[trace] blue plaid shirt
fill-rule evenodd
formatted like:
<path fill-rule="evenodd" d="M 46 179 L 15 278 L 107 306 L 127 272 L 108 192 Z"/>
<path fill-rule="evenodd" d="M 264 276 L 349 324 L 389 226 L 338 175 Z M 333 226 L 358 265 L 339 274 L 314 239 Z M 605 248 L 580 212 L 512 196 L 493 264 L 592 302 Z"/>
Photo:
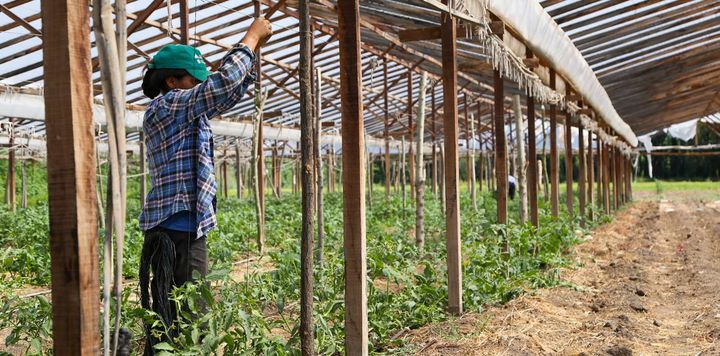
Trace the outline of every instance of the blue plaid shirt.
<path fill-rule="evenodd" d="M 208 76 L 207 80 L 191 89 L 185 90 L 173 90 L 154 99 L 145 112 L 143 127 L 147 149 L 147 160 L 152 183 L 152 188 L 148 194 L 139 219 L 140 228 L 144 231 L 152 229 L 176 213 L 183 211 L 195 212 L 196 216 L 198 237 L 204 236 L 217 225 L 213 203 L 217 189 L 214 173 L 211 129 L 209 123 L 210 119 L 232 108 L 240 101 L 247 89 L 256 80 L 252 71 L 255 54 L 247 47 L 240 44 L 229 51 L 223 59 L 218 71 Z"/>

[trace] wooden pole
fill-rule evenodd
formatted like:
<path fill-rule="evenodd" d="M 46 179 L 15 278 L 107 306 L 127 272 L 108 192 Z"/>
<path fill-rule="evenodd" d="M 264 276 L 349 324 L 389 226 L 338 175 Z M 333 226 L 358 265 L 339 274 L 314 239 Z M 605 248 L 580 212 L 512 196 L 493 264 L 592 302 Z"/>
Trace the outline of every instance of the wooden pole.
<path fill-rule="evenodd" d="M 325 235 L 324 226 L 324 217 L 323 176 L 321 143 L 322 127 L 321 123 L 322 107 L 322 72 L 320 67 L 316 68 L 314 87 L 314 121 L 315 125 L 314 129 L 315 133 L 314 151 L 315 167 L 317 175 L 316 179 L 317 219 L 317 262 L 322 267 L 324 258 L 324 239 Z"/>
<path fill-rule="evenodd" d="M 432 148 L 432 153 L 431 170 L 432 178 L 431 191 L 435 197 L 437 192 L 438 178 L 437 146 L 436 141 L 437 140 L 436 127 L 436 119 L 435 115 L 436 109 L 436 105 L 435 88 L 433 84 L 431 95 L 431 126 Z"/>
<path fill-rule="evenodd" d="M 504 82 L 499 71 L 495 70 L 494 75 L 495 119 L 495 129 L 496 155 L 495 160 L 497 187 L 497 224 L 507 224 L 507 206 L 508 184 L 507 149 L 504 116 Z M 510 250 L 506 240 L 504 249 L 506 253 Z"/>
<path fill-rule="evenodd" d="M 588 183 L 587 188 L 587 202 L 590 206 L 588 217 L 591 222 L 594 218 L 594 213 L 593 215 L 595 205 L 594 200 L 594 167 L 593 142 L 593 135 L 591 131 L 588 131 L 588 136 L 587 171 L 588 169 L 587 180 Z"/>
<path fill-rule="evenodd" d="M 470 193 L 471 185 L 470 159 L 470 137 L 471 137 L 469 120 L 468 113 L 468 105 L 467 94 L 463 94 L 463 111 L 464 131 L 466 150 L 465 155 L 466 177 L 466 182 L 467 192 Z"/>
<path fill-rule="evenodd" d="M 477 200 L 475 182 L 475 149 L 474 145 L 471 145 L 471 141 L 472 140 L 468 139 L 468 160 L 469 164 L 468 171 L 470 179 L 470 193 L 472 205 L 474 210 L 477 211 Z M 473 114 L 470 114 L 470 124 L 469 133 L 468 137 L 474 137 L 475 129 L 475 119 Z"/>
<path fill-rule="evenodd" d="M 223 153 L 223 159 L 221 169 L 222 169 L 223 183 L 223 197 L 227 199 L 228 197 L 228 188 L 229 182 L 228 184 L 227 163 L 228 154 L 227 156 L 227 150 L 225 149 Z"/>
<path fill-rule="evenodd" d="M 448 282 L 448 312 L 453 315 L 461 315 L 463 310 L 462 295 L 462 265 L 460 231 L 460 215 L 458 179 L 459 172 L 458 155 L 458 138 L 459 134 L 457 89 L 456 34 L 456 19 L 443 11 L 441 18 L 443 88 L 445 153 L 444 166 L 446 205 L 446 235 Z M 447 4 L 448 0 L 443 0 L 443 4 Z"/>
<path fill-rule="evenodd" d="M 100 353 L 99 322 L 99 263 L 97 243 L 97 219 L 95 157 L 92 112 L 92 101 L 89 29 L 90 21 L 88 2 L 84 0 L 41 1 L 42 27 L 53 31 L 45 31 L 43 38 L 44 78 L 44 93 L 47 137 L 49 214 L 53 318 L 53 347 L 55 355 L 96 355 Z"/>
<path fill-rule="evenodd" d="M 15 143 L 15 137 L 14 120 L 12 117 L 10 120 L 10 127 L 8 161 L 8 171 L 6 189 L 6 193 L 7 203 L 9 206 L 11 211 L 16 212 L 16 179 L 15 158 L 16 154 Z"/>
<path fill-rule="evenodd" d="M 550 175 L 551 197 L 551 208 L 552 216 L 557 217 L 559 212 L 559 182 L 558 161 L 557 138 L 557 104 L 551 104 L 549 113 L 550 119 Z M 550 73 L 550 85 L 552 89 L 556 89 L 556 73 L 551 68 Z"/>
<path fill-rule="evenodd" d="M 613 206 L 615 211 L 617 211 L 620 205 L 620 200 L 619 202 L 620 197 L 619 180 L 620 179 L 619 174 L 619 166 L 618 161 L 619 157 L 619 153 L 616 147 L 612 147 L 612 151 L 611 156 L 612 158 L 610 162 L 612 170 L 612 177 L 613 183 L 612 181 L 613 197 Z"/>
<path fill-rule="evenodd" d="M 585 152 L 584 134 L 584 130 L 581 125 L 578 128 L 579 137 L 578 142 L 579 153 L 578 151 L 579 167 L 578 187 L 579 201 L 579 212 L 581 220 L 581 225 L 584 226 L 586 217 L 585 210 L 586 200 L 585 202 L 586 194 L 586 181 Z"/>
<path fill-rule="evenodd" d="M 574 211 L 573 204 L 574 200 L 573 189 L 573 167 L 572 144 L 571 115 L 566 112 L 565 115 L 565 121 L 564 125 L 565 129 L 564 139 L 565 155 L 565 164 L 566 186 L 566 207 L 569 215 L 574 215 Z"/>
<path fill-rule="evenodd" d="M 241 151 L 240 142 L 241 141 L 237 140 L 235 146 L 235 155 L 236 163 L 235 161 L 236 175 L 236 195 L 237 199 L 242 199 L 244 194 L 243 193 L 244 188 L 242 170 L 241 155 Z"/>
<path fill-rule="evenodd" d="M 338 14 L 340 67 L 340 83 L 342 123 L 342 139 L 343 199 L 345 274 L 345 353 L 350 356 L 368 354 L 367 283 L 366 247 L 365 194 L 364 178 L 365 174 L 363 109 L 360 40 L 360 9 L 359 0 L 339 0 L 337 8 Z"/>
<path fill-rule="evenodd" d="M 522 112 L 520 94 L 513 95 L 513 104 L 515 113 L 516 125 L 517 158 L 517 165 L 516 169 L 517 173 L 516 179 L 518 187 L 518 191 L 520 198 L 520 223 L 523 224 L 527 221 L 528 209 L 527 183 L 525 165 L 526 167 L 525 146 L 524 140 L 525 134 L 524 121 Z"/>
<path fill-rule="evenodd" d="M 419 92 L 419 107 L 417 125 L 417 131 L 416 148 L 417 156 L 415 177 L 416 179 L 415 185 L 416 199 L 416 215 L 415 238 L 418 251 L 422 251 L 424 247 L 424 194 L 425 174 L 424 157 L 423 150 L 425 114 L 425 93 L 426 89 L 427 73 L 423 72 L 421 78 Z"/>
<path fill-rule="evenodd" d="M 481 193 L 483 190 L 483 186 L 484 164 L 484 154 L 483 150 L 484 144 L 481 133 L 482 124 L 482 116 L 481 103 L 480 98 L 478 98 L 477 107 L 477 124 L 476 128 L 477 132 L 475 134 L 480 145 L 479 150 L 479 173 L 478 188 Z"/>
<path fill-rule="evenodd" d="M 264 147 L 263 122 L 263 113 L 264 103 L 266 99 L 262 92 L 262 52 L 260 46 L 256 50 L 256 56 L 255 69 L 256 73 L 255 90 L 256 98 L 262 98 L 262 105 L 257 105 L 261 103 L 256 99 L 256 117 L 257 123 L 255 136 L 256 135 L 257 146 L 255 161 L 256 168 L 255 175 L 256 182 L 255 187 L 256 192 L 257 234 L 258 247 L 261 254 L 264 252 L 265 230 L 265 168 Z M 253 0 L 254 10 L 254 15 L 256 18 L 262 16 L 260 6 L 260 0 Z"/>
<path fill-rule="evenodd" d="M 530 220 L 533 226 L 539 227 L 538 210 L 538 163 L 536 150 L 535 105 L 534 97 L 528 95 L 527 100 L 528 132 L 528 173 L 527 180 L 528 194 L 530 213 Z"/>
<path fill-rule="evenodd" d="M 389 113 L 388 90 L 388 69 L 387 67 L 388 61 L 386 57 L 383 62 L 383 77 L 384 119 L 384 126 L 385 152 L 385 196 L 388 200 L 390 196 L 390 183 L 391 185 L 390 176 L 390 154 L 389 131 Z"/>
<path fill-rule="evenodd" d="M 446 215 L 446 196 L 445 181 L 446 181 L 444 172 L 445 172 L 445 163 L 444 145 L 439 145 L 439 167 L 438 165 L 439 173 L 439 188 L 441 204 L 441 212 Z"/>
<path fill-rule="evenodd" d="M 406 157 L 405 140 L 405 136 L 401 137 L 400 168 L 399 172 L 400 176 L 400 181 L 402 196 L 402 201 L 403 215 L 405 214 L 406 204 L 406 187 L 405 185 L 406 173 L 405 169 L 406 165 Z"/>
<path fill-rule="evenodd" d="M 28 208 L 28 193 L 27 186 L 26 165 L 26 161 L 22 161 L 21 166 L 21 206 L 24 210 Z"/>
<path fill-rule="evenodd" d="M 408 116 L 408 141 L 410 141 L 407 159 L 410 187 L 410 194 L 411 200 L 415 198 L 415 189 L 414 185 L 415 179 L 415 163 L 412 143 L 414 135 L 413 114 L 413 105 L 412 107 L 413 99 L 413 73 L 411 69 L 408 69 L 407 80 L 407 90 L 408 102 L 407 106 Z"/>
<path fill-rule="evenodd" d="M 603 196 L 604 202 L 603 204 L 606 214 L 610 214 L 610 189 L 609 154 L 610 150 L 607 144 L 603 143 L 603 155 L 602 159 L 603 171 Z"/>
<path fill-rule="evenodd" d="M 313 250 L 314 224 L 316 203 L 315 199 L 316 183 L 314 179 L 317 166 L 315 161 L 318 149 L 314 141 L 318 135 L 316 131 L 319 127 L 319 117 L 314 114 L 313 102 L 311 57 L 312 53 L 312 33 L 310 22 L 309 0 L 299 0 L 298 7 L 300 15 L 300 32 L 299 75 L 301 130 L 301 154 L 302 168 L 301 172 L 302 190 L 302 199 L 301 258 L 300 327 L 301 349 L 302 356 L 314 356 L 313 288 Z"/>

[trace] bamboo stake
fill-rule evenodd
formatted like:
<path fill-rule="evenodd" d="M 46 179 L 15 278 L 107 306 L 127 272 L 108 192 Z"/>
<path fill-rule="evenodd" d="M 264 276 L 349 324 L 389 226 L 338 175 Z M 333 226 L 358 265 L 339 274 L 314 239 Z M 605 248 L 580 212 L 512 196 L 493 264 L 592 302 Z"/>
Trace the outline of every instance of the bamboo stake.
<path fill-rule="evenodd" d="M 235 145 L 236 171 L 236 195 L 237 199 L 243 199 L 243 193 L 244 187 L 242 173 L 242 166 L 240 158 L 241 151 L 240 142 L 241 141 L 237 140 Z"/>
<path fill-rule="evenodd" d="M 21 192 L 22 196 L 21 197 L 21 206 L 23 209 L 27 209 L 28 205 L 27 185 L 26 168 L 26 161 L 23 161 L 21 165 Z"/>
<path fill-rule="evenodd" d="M 471 144 L 471 137 L 473 137 L 475 132 L 475 121 L 474 114 L 470 114 L 469 133 L 467 142 L 468 148 L 468 163 L 469 161 L 468 171 L 470 182 L 470 192 L 472 205 L 474 210 L 476 211 L 478 210 L 477 203 L 477 199 L 475 183 L 475 149 L 474 144 Z"/>
<path fill-rule="evenodd" d="M 262 123 L 262 118 L 265 102 L 267 98 L 267 89 L 264 93 L 257 92 L 255 99 L 256 113 L 254 119 L 255 125 L 253 139 L 253 181 L 257 219 L 256 223 L 257 227 L 257 235 L 256 239 L 258 247 L 259 254 L 264 254 L 265 228 L 264 209 L 262 205 L 262 184 L 260 175 L 264 173 L 260 171 L 261 164 L 259 162 L 264 159 L 263 146 L 260 138 Z"/>
<path fill-rule="evenodd" d="M 324 208 L 323 185 L 323 175 L 321 149 L 320 145 L 322 132 L 321 118 L 322 114 L 322 89 L 321 85 L 322 75 L 321 68 L 317 67 L 315 79 L 315 94 L 314 98 L 315 104 L 315 140 L 314 145 L 315 149 L 314 156 L 317 175 L 316 187 L 317 197 L 317 228 L 318 232 L 317 239 L 317 264 L 323 266 L 324 242 L 325 233 L 324 228 Z"/>
<path fill-rule="evenodd" d="M 404 135 L 401 139 L 401 150 L 400 173 L 400 180 L 402 195 L 402 200 L 403 216 L 405 215 L 406 203 L 406 198 L 405 175 L 406 177 L 405 170 L 405 160 L 406 156 L 405 149 L 405 139 Z"/>

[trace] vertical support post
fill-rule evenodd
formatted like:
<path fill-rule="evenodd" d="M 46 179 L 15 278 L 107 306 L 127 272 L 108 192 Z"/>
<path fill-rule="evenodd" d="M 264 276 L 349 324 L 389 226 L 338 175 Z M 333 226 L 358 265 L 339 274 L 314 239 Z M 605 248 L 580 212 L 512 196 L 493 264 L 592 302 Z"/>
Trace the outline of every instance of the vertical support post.
<path fill-rule="evenodd" d="M 319 117 L 315 115 L 312 88 L 312 30 L 310 24 L 309 0 L 300 0 L 298 4 L 300 33 L 299 74 L 301 129 L 301 170 L 302 198 L 301 257 L 301 285 L 300 300 L 301 308 L 300 325 L 301 351 L 304 356 L 314 356 L 313 287 L 313 246 L 314 228 L 316 201 L 316 184 L 315 177 L 321 175 L 315 160 L 320 153 L 315 141 L 319 136 Z"/>
<path fill-rule="evenodd" d="M 27 187 L 28 185 L 26 173 L 26 160 L 23 160 L 21 164 L 21 206 L 24 210 L 28 208 L 28 194 Z"/>
<path fill-rule="evenodd" d="M 507 150 L 506 139 L 504 113 L 504 81 L 499 71 L 495 69 L 494 74 L 495 128 L 496 155 L 495 159 L 497 188 L 497 224 L 507 224 L 507 206 L 508 184 Z M 506 240 L 505 245 L 505 252 L 508 252 L 508 243 Z"/>
<path fill-rule="evenodd" d="M 339 0 L 337 8 L 338 12 L 340 71 L 340 89 L 342 104 L 342 134 L 343 198 L 345 277 L 345 351 L 347 355 L 368 355 L 367 287 L 365 197 L 365 143 L 363 117 L 362 82 L 360 44 L 360 9 L 359 0 Z"/>
<path fill-rule="evenodd" d="M 516 93 L 513 97 L 513 102 L 516 124 L 516 150 L 515 171 L 517 172 L 516 179 L 520 201 L 520 223 L 523 224 L 527 221 L 528 210 L 527 201 L 527 182 L 525 164 L 525 144 L 524 140 L 525 134 L 525 127 L 522 112 L 520 95 Z"/>
<path fill-rule="evenodd" d="M 225 148 L 223 155 L 222 169 L 223 181 L 223 197 L 226 198 L 228 197 L 228 185 L 227 162 L 227 151 Z"/>
<path fill-rule="evenodd" d="M 579 162 L 578 193 L 579 195 L 579 212 L 581 219 L 581 223 L 584 227 L 586 217 L 585 212 L 586 199 L 585 183 L 586 179 L 585 154 L 584 131 L 583 126 L 578 126 L 578 131 L 579 135 L 578 146 L 579 150 L 578 154 Z"/>
<path fill-rule="evenodd" d="M 530 220 L 533 226 L 538 227 L 539 222 L 538 215 L 538 163 L 536 150 L 535 105 L 534 97 L 528 95 L 527 100 L 528 134 L 528 168 L 527 181 L 530 215 Z"/>
<path fill-rule="evenodd" d="M 187 0 L 179 0 L 180 6 L 180 30 L 181 34 L 180 35 L 181 43 L 186 45 L 189 44 L 189 11 L 188 7 Z"/>
<path fill-rule="evenodd" d="M 240 159 L 241 151 L 240 142 L 241 141 L 237 140 L 235 146 L 235 158 L 236 162 L 235 166 L 236 170 L 236 195 L 237 199 L 242 199 L 243 197 L 244 184 L 243 183 L 242 169 L 241 158 Z"/>
<path fill-rule="evenodd" d="M 471 113 L 470 115 L 470 127 L 468 133 L 468 149 L 469 163 L 468 170 L 470 181 L 470 193 L 472 204 L 474 209 L 477 210 L 477 200 L 475 182 L 475 149 L 474 145 L 471 145 L 472 140 L 470 138 L 474 137 L 475 129 L 475 119 Z"/>
<path fill-rule="evenodd" d="M 431 95 L 431 119 L 432 153 L 432 162 L 431 160 L 432 181 L 431 190 L 434 196 L 437 192 L 438 178 L 437 146 L 436 142 L 437 138 L 435 118 L 436 104 L 435 87 L 433 84 Z"/>
<path fill-rule="evenodd" d="M 590 210 L 588 215 L 588 219 L 592 221 L 594 218 L 594 207 L 596 206 L 594 203 L 594 166 L 593 143 L 593 135 L 591 131 L 588 131 L 588 138 L 587 171 L 588 171 L 587 178 L 588 185 L 587 186 L 587 202 L 590 206 Z"/>
<path fill-rule="evenodd" d="M 49 211 L 53 317 L 53 348 L 56 355 L 98 355 L 100 342 L 99 333 L 99 264 L 97 241 L 97 217 L 95 155 L 93 127 L 89 29 L 90 21 L 88 2 L 81 0 L 41 1 L 43 28 L 54 30 L 44 33 L 43 57 L 46 61 L 44 69 L 46 125 L 47 133 Z"/>
<path fill-rule="evenodd" d="M 447 265 L 448 275 L 448 311 L 453 315 L 461 315 L 463 310 L 462 295 L 462 267 L 460 232 L 460 211 L 458 181 L 459 170 L 458 165 L 458 142 L 459 130 L 458 119 L 456 43 L 456 19 L 443 11 L 441 18 L 442 55 L 444 118 L 445 156 L 443 161 L 445 177 Z M 447 4 L 448 0 L 443 0 L 443 4 Z"/>
<path fill-rule="evenodd" d="M 551 104 L 549 112 L 550 120 L 550 168 L 551 202 L 551 208 L 552 216 L 557 217 L 559 212 L 559 180 L 558 161 L 557 138 L 557 104 Z M 550 68 L 550 85 L 552 89 L 556 89 L 556 74 L 554 70 Z"/>
<path fill-rule="evenodd" d="M 388 80 L 387 63 L 388 61 L 386 57 L 383 62 L 383 83 L 384 113 L 384 128 L 385 150 L 385 193 L 386 199 L 389 199 L 390 193 L 390 154 L 389 150 L 390 146 L 389 141 L 389 113 L 388 90 Z"/>
<path fill-rule="evenodd" d="M 464 93 L 463 98 L 463 109 L 464 131 L 466 149 L 465 156 L 466 174 L 466 178 L 467 192 L 470 193 L 471 185 L 470 158 L 470 144 L 471 136 L 469 120 L 468 113 L 468 104 L 467 95 L 468 94 Z"/>
<path fill-rule="evenodd" d="M 14 123 L 15 121 L 12 117 L 10 120 L 10 134 L 9 141 L 8 164 L 8 170 L 6 190 L 6 199 L 11 211 L 15 212 L 16 208 L 16 169 L 15 158 L 16 154 L 15 143 L 15 132 Z"/>
<path fill-rule="evenodd" d="M 315 166 L 317 174 L 316 189 L 317 211 L 317 262 L 322 267 L 324 258 L 324 239 L 325 241 L 324 220 L 323 176 L 321 143 L 322 127 L 321 121 L 322 115 L 322 72 L 319 66 L 316 70 L 314 80 L 314 122 L 315 126 L 314 147 L 314 152 Z"/>
<path fill-rule="evenodd" d="M 619 180 L 620 179 L 619 174 L 620 174 L 619 169 L 618 159 L 619 153 L 617 147 L 612 147 L 612 158 L 611 163 L 612 167 L 613 191 L 613 206 L 615 211 L 617 211 L 620 205 L 620 200 L 619 202 L 620 197 Z"/>
<path fill-rule="evenodd" d="M 571 123 L 572 119 L 570 113 L 566 112 L 565 115 L 565 121 L 564 125 L 565 129 L 564 139 L 565 153 L 565 164 L 566 186 L 566 207 L 569 215 L 574 215 L 574 210 L 573 206 L 574 201 L 573 188 L 573 160 L 572 137 Z"/>
<path fill-rule="evenodd" d="M 264 253 L 265 225 L 265 197 L 266 177 L 264 147 L 263 122 L 263 112 L 258 112 L 257 117 L 258 122 L 256 136 L 257 144 L 258 148 L 256 154 L 256 169 L 257 173 L 256 182 L 257 215 L 259 251 Z M 260 46 L 256 50 L 255 74 L 256 72 L 255 91 L 255 95 L 262 98 L 262 79 L 263 75 L 262 70 L 262 52 Z M 254 17 L 261 17 L 260 0 L 253 0 L 254 10 Z"/>
<path fill-rule="evenodd" d="M 421 78 L 419 92 L 419 107 L 417 128 L 416 149 L 416 171 L 415 175 L 416 181 L 414 182 L 416 195 L 416 215 L 415 238 L 418 251 L 422 251 L 424 247 L 424 194 L 425 176 L 424 153 L 423 149 L 424 139 L 425 107 L 425 95 L 427 74 L 423 72 Z"/>
<path fill-rule="evenodd" d="M 408 157 L 408 164 L 410 187 L 410 192 L 411 200 L 415 198 L 415 188 L 414 184 L 415 180 L 415 163 L 412 143 L 414 136 L 413 113 L 413 74 L 412 70 L 408 68 L 407 90 L 408 102 L 407 106 L 408 116 L 408 138 L 409 144 Z"/>
<path fill-rule="evenodd" d="M 484 161 L 484 155 L 483 151 L 484 143 L 482 140 L 482 112 L 481 101 L 478 97 L 477 106 L 477 122 L 475 135 L 476 135 L 479 145 L 479 165 L 478 188 L 481 193 L 483 190 L 483 183 Z"/>
<path fill-rule="evenodd" d="M 609 160 L 609 148 L 607 144 L 603 142 L 602 157 L 602 167 L 603 193 L 603 206 L 606 214 L 610 214 L 610 191 Z"/>

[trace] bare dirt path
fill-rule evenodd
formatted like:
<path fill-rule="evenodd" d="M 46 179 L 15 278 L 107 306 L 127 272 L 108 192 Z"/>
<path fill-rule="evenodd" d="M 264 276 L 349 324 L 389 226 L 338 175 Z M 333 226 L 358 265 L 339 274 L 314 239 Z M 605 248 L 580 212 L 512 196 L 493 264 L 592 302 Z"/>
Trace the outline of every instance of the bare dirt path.
<path fill-rule="evenodd" d="M 646 201 L 633 203 L 618 214 L 613 222 L 594 231 L 591 239 L 576 248 L 575 255 L 581 266 L 573 270 L 563 271 L 563 278 L 576 288 L 560 287 L 540 291 L 518 298 L 503 306 L 489 308 L 485 313 L 466 315 L 458 319 L 425 327 L 412 333 L 410 339 L 418 354 L 431 355 L 533 355 L 537 354 L 584 355 L 629 355 L 633 354 L 692 355 L 720 355 L 720 202 L 674 200 L 670 201 Z"/>

